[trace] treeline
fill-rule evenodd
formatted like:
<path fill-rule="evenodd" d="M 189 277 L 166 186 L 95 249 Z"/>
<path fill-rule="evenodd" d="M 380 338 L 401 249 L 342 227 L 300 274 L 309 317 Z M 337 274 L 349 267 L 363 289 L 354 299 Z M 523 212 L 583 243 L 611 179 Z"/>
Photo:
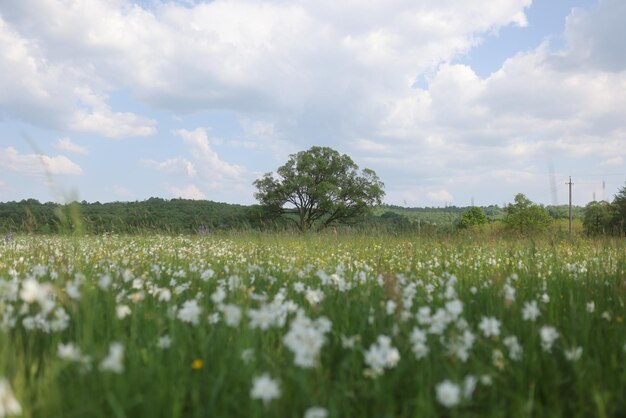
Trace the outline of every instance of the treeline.
<path fill-rule="evenodd" d="M 187 233 L 224 229 L 259 227 L 260 218 L 253 207 L 207 201 L 196 201 L 181 199 L 168 200 L 157 198 L 151 198 L 144 201 L 135 202 L 89 203 L 84 201 L 60 204 L 50 202 L 44 203 L 31 199 L 16 202 L 0 203 L 0 228 L 22 233 L 48 233 L 81 232 L 98 234 L 105 233 L 142 233 L 146 232 Z"/>
<path fill-rule="evenodd" d="M 42 203 L 34 199 L 12 202 L 0 203 L 0 231 L 33 234 L 76 233 L 102 234 L 107 233 L 134 234 L 139 233 L 208 234 L 216 231 L 237 230 L 290 230 L 294 228 L 288 217 L 269 216 L 262 206 L 254 205 L 249 206 L 196 200 L 151 198 L 146 201 L 101 203 L 75 202 L 66 204 Z M 408 208 L 382 204 L 367 215 L 354 219 L 348 225 L 342 225 L 340 229 L 433 235 L 449 234 L 457 232 L 484 230 L 503 235 L 545 232 L 567 232 L 568 206 L 544 206 L 533 203 L 520 193 L 511 204 L 501 207 L 495 205 L 483 207 Z M 626 214 L 626 186 L 615 197 L 613 202 L 591 202 L 585 207 L 572 207 L 576 232 L 591 235 L 624 235 Z"/>

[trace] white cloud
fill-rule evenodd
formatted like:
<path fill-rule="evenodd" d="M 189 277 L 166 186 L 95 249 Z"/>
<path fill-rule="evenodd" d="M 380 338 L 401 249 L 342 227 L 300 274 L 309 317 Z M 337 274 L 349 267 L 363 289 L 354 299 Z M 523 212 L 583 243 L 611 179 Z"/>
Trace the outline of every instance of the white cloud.
<path fill-rule="evenodd" d="M 19 174 L 34 176 L 40 176 L 45 174 L 58 175 L 82 175 L 83 172 L 81 167 L 66 157 L 61 155 L 53 157 L 42 154 L 22 154 L 12 147 L 8 147 L 4 149 L 0 149 L 0 166 L 4 167 Z"/>
<path fill-rule="evenodd" d="M 58 140 L 56 144 L 56 148 L 60 150 L 69 152 L 82 155 L 87 155 L 90 151 L 84 146 L 73 143 L 69 137 L 63 137 Z"/>
<path fill-rule="evenodd" d="M 158 161 L 146 159 L 141 162 L 146 166 L 163 172 L 170 173 L 183 173 L 192 178 L 197 175 L 197 170 L 192 162 L 184 158 L 180 157 L 172 158 L 163 161 Z"/>
<path fill-rule="evenodd" d="M 243 168 L 226 162 L 221 160 L 216 152 L 211 148 L 206 130 L 202 128 L 198 128 L 192 131 L 181 129 L 174 132 L 177 136 L 181 137 L 188 148 L 191 156 L 195 161 L 197 166 L 200 167 L 204 174 L 217 179 L 224 178 L 238 178 L 243 172 Z"/>
<path fill-rule="evenodd" d="M 448 191 L 444 189 L 440 189 L 440 190 L 431 191 L 427 192 L 427 196 L 429 200 L 439 203 L 450 203 L 453 201 L 453 197 Z"/>
<path fill-rule="evenodd" d="M 617 156 L 615 157 L 609 158 L 600 163 L 601 166 L 615 167 L 622 166 L 624 163 L 624 158 L 621 156 Z"/>
<path fill-rule="evenodd" d="M 132 198 L 135 196 L 134 193 L 127 188 L 119 185 L 112 185 L 111 189 L 115 196 L 121 199 L 127 200 Z"/>
<path fill-rule="evenodd" d="M 111 88 L 105 80 L 108 74 L 97 74 L 98 66 L 94 57 L 79 65 L 54 56 L 55 52 L 71 47 L 77 40 L 66 39 L 67 44 L 62 43 L 51 45 L 41 38 L 46 33 L 33 33 L 23 34 L 18 30 L 23 29 L 29 32 L 52 30 L 31 26 L 35 23 L 31 18 L 48 20 L 49 16 L 42 15 L 26 16 L 25 27 L 17 27 L 5 20 L 12 15 L 9 5 L 0 5 L 0 65 L 3 69 L 3 76 L 0 80 L 0 112 L 38 126 L 99 134 L 106 137 L 117 138 L 128 136 L 146 136 L 155 133 L 154 121 L 130 113 L 114 112 L 106 103 L 106 96 L 103 92 Z M 38 13 L 50 8 L 54 2 L 31 4 Z M 54 6 L 63 7 L 60 1 Z M 97 89 L 101 93 L 95 93 L 92 89 Z M 58 16 L 61 23 L 64 17 Z M 25 4 L 19 3 L 18 8 Z M 5 16 L 5 9 L 9 9 Z"/>
<path fill-rule="evenodd" d="M 192 184 L 185 187 L 180 188 L 173 186 L 165 186 L 166 189 L 171 193 L 172 197 L 177 198 L 196 200 L 207 200 L 206 196 L 196 185 Z"/>

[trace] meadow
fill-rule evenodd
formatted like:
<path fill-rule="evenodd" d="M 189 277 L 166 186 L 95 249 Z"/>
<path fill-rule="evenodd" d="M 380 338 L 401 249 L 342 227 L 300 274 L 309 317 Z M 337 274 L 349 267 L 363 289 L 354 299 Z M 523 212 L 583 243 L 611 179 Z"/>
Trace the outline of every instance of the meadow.
<path fill-rule="evenodd" d="M 0 416 L 51 417 L 554 417 L 624 417 L 626 409 L 626 243 L 622 240 L 473 240 L 468 237 L 436 240 L 413 237 L 307 235 L 236 233 L 217 236 L 15 236 L 0 246 Z"/>

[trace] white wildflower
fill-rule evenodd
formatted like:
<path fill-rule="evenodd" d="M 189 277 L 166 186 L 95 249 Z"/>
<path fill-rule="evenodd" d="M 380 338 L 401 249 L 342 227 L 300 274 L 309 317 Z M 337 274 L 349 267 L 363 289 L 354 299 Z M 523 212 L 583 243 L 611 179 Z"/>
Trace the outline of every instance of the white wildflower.
<path fill-rule="evenodd" d="M 360 341 L 360 335 L 347 336 L 342 334 L 340 337 L 341 338 L 341 342 L 342 348 L 347 349 L 353 349 L 356 345 L 356 343 Z"/>
<path fill-rule="evenodd" d="M 197 301 L 195 299 L 193 300 L 186 301 L 178 311 L 177 316 L 181 321 L 190 323 L 194 325 L 198 324 L 199 320 L 199 317 L 201 313 L 201 309 L 198 305 Z"/>
<path fill-rule="evenodd" d="M 305 411 L 304 418 L 327 418 L 328 416 L 328 410 L 325 408 L 319 406 L 315 406 L 309 408 Z"/>
<path fill-rule="evenodd" d="M 172 338 L 168 335 L 164 335 L 164 336 L 159 337 L 156 344 L 158 348 L 162 349 L 166 349 L 170 347 L 172 342 Z"/>
<path fill-rule="evenodd" d="M 446 311 L 455 319 L 459 317 L 463 311 L 463 304 L 460 300 L 456 299 L 446 302 L 445 307 Z"/>
<path fill-rule="evenodd" d="M 371 371 L 372 377 L 376 378 L 384 373 L 384 369 L 389 369 L 396 366 L 400 359 L 400 354 L 398 350 L 391 345 L 391 338 L 381 334 L 377 339 L 377 343 L 372 344 L 364 355 L 365 357 L 365 362 L 369 367 Z"/>
<path fill-rule="evenodd" d="M 102 274 L 99 279 L 97 284 L 99 288 L 104 291 L 108 290 L 109 287 L 112 281 L 111 277 L 107 274 Z"/>
<path fill-rule="evenodd" d="M 517 361 L 521 360 L 523 353 L 523 349 L 518 340 L 516 336 L 509 336 L 504 338 L 503 342 L 505 346 L 506 346 L 508 350 L 509 356 L 512 360 Z"/>
<path fill-rule="evenodd" d="M 242 317 L 242 313 L 241 309 L 237 306 L 232 304 L 228 304 L 220 307 L 220 309 L 224 317 L 224 321 L 228 326 L 233 327 L 237 327 L 240 322 Z"/>
<path fill-rule="evenodd" d="M 285 336 L 283 340 L 286 346 L 294 353 L 295 357 L 294 361 L 296 365 L 305 368 L 309 368 L 314 367 L 322 347 L 326 343 L 325 333 L 330 330 L 329 321 L 324 318 L 320 318 L 314 321 L 307 317 L 299 310 L 297 317 L 291 322 L 289 331 Z"/>
<path fill-rule="evenodd" d="M 247 348 L 242 351 L 241 356 L 242 361 L 247 364 L 251 363 L 255 356 L 254 350 L 251 348 Z"/>
<path fill-rule="evenodd" d="M 541 314 L 536 301 L 529 301 L 524 304 L 522 311 L 522 316 L 523 320 L 531 321 L 534 322 L 540 315 Z"/>
<path fill-rule="evenodd" d="M 479 323 L 478 327 L 483 333 L 486 338 L 493 337 L 498 337 L 500 334 L 500 327 L 501 323 L 496 318 L 492 317 L 485 317 L 483 316 L 480 323 Z"/>
<path fill-rule="evenodd" d="M 211 299 L 215 304 L 219 304 L 223 302 L 226 296 L 226 293 L 224 289 L 220 286 L 216 288 L 216 290 L 211 294 Z"/>
<path fill-rule="evenodd" d="M 131 314 L 131 310 L 129 306 L 125 305 L 117 305 L 116 308 L 116 315 L 118 319 L 123 319 L 129 315 Z"/>
<path fill-rule="evenodd" d="M 448 380 L 445 380 L 436 386 L 436 397 L 438 402 L 444 406 L 449 408 L 458 405 L 461 399 L 461 388 L 456 384 Z"/>
<path fill-rule="evenodd" d="M 592 313 L 595 311 L 595 305 L 594 301 L 593 301 L 586 303 L 586 308 L 587 312 Z"/>
<path fill-rule="evenodd" d="M 478 380 L 474 375 L 467 375 L 464 380 L 463 385 L 463 398 L 467 400 L 471 399 L 472 396 L 475 390 Z"/>
<path fill-rule="evenodd" d="M 574 347 L 570 349 L 564 351 L 564 355 L 566 359 L 572 362 L 574 362 L 578 361 L 581 357 L 583 352 L 583 348 L 579 346 L 578 347 Z"/>
<path fill-rule="evenodd" d="M 267 372 L 262 375 L 257 377 L 253 381 L 253 385 L 251 390 L 250 395 L 252 399 L 259 399 L 263 401 L 266 405 L 272 400 L 280 397 L 281 393 L 279 381 L 271 378 L 271 377 Z"/>
<path fill-rule="evenodd" d="M 388 300 L 386 303 L 385 308 L 387 315 L 391 315 L 395 313 L 397 306 L 396 302 L 392 300 Z"/>
<path fill-rule="evenodd" d="M 22 415 L 22 409 L 20 404 L 16 398 L 14 394 L 11 386 L 9 381 L 5 378 L 0 378 L 0 417 L 15 415 Z"/>
<path fill-rule="evenodd" d="M 550 302 L 550 298 L 548 294 L 547 293 L 543 293 L 540 298 L 541 302 L 545 304 L 549 303 Z"/>
<path fill-rule="evenodd" d="M 321 290 L 313 289 L 309 288 L 308 290 L 307 288 L 305 295 L 305 299 L 313 306 L 314 306 L 320 303 L 324 298 L 324 294 Z"/>
<path fill-rule="evenodd" d="M 550 352 L 554 343 L 559 337 L 559 333 L 554 327 L 550 326 L 542 326 L 539 331 L 540 332 L 541 342 L 542 349 L 547 352 Z"/>
<path fill-rule="evenodd" d="M 411 334 L 410 339 L 412 347 L 412 350 L 417 360 L 421 359 L 427 356 L 429 352 L 429 348 L 427 344 L 427 336 L 426 332 L 417 327 L 414 327 Z"/>
<path fill-rule="evenodd" d="M 116 373 L 122 373 L 124 369 L 124 363 L 123 365 L 124 355 L 124 347 L 121 343 L 117 342 L 110 343 L 109 352 L 106 358 L 104 358 L 100 364 L 100 369 L 103 371 L 110 371 Z"/>

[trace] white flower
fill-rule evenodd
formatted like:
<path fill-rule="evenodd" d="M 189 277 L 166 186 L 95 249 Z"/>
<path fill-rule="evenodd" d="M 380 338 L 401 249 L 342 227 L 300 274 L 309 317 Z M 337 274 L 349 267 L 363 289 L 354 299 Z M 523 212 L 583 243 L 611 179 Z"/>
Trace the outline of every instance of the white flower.
<path fill-rule="evenodd" d="M 198 305 L 197 301 L 194 299 L 185 302 L 182 307 L 178 311 L 177 316 L 181 321 L 190 323 L 195 325 L 198 324 L 200 313 L 201 315 L 201 309 Z"/>
<path fill-rule="evenodd" d="M 108 274 L 105 274 L 101 275 L 98 281 L 98 286 L 101 290 L 106 291 L 110 285 L 112 280 L 110 276 Z"/>
<path fill-rule="evenodd" d="M 327 418 L 328 416 L 328 410 L 325 408 L 319 406 L 315 406 L 309 408 L 305 411 L 304 418 Z"/>
<path fill-rule="evenodd" d="M 205 282 L 212 278 L 214 276 L 214 272 L 213 270 L 209 268 L 209 269 L 203 271 L 200 276 L 201 280 L 205 281 Z"/>
<path fill-rule="evenodd" d="M 242 351 L 241 356 L 242 361 L 247 364 L 251 363 L 255 356 L 254 350 L 251 348 L 247 348 Z"/>
<path fill-rule="evenodd" d="M 587 312 L 592 313 L 595 311 L 595 305 L 594 301 L 593 301 L 586 303 L 586 308 Z"/>
<path fill-rule="evenodd" d="M 225 299 L 226 295 L 226 293 L 224 289 L 220 286 L 213 292 L 211 296 L 211 300 L 216 304 L 220 304 Z"/>
<path fill-rule="evenodd" d="M 506 302 L 511 303 L 515 301 L 516 289 L 512 286 L 506 283 L 503 287 L 503 291 L 504 297 Z"/>
<path fill-rule="evenodd" d="M 325 333 L 330 330 L 329 321 L 325 318 L 320 318 L 314 321 L 305 316 L 303 312 L 299 311 L 297 316 L 291 323 L 290 330 L 285 336 L 283 340 L 286 346 L 294 353 L 295 357 L 294 361 L 296 365 L 306 368 L 314 367 L 322 347 L 326 343 Z"/>
<path fill-rule="evenodd" d="M 473 375 L 467 375 L 464 380 L 463 385 L 463 398 L 467 400 L 471 399 L 472 396 L 476 387 L 478 379 Z"/>
<path fill-rule="evenodd" d="M 461 399 L 461 388 L 456 384 L 448 380 L 445 380 L 436 386 L 436 397 L 438 402 L 444 406 L 449 408 L 458 405 Z"/>
<path fill-rule="evenodd" d="M 122 319 L 131 314 L 131 310 L 129 306 L 125 305 L 117 305 L 116 308 L 116 315 L 118 319 Z"/>
<path fill-rule="evenodd" d="M 492 336 L 496 337 L 500 335 L 500 321 L 493 317 L 485 317 L 483 316 L 478 326 L 481 331 L 486 338 L 492 337 Z"/>
<path fill-rule="evenodd" d="M 304 283 L 300 281 L 293 283 L 293 290 L 297 293 L 302 293 L 304 292 L 306 288 Z"/>
<path fill-rule="evenodd" d="M 528 320 L 533 322 L 540 316 L 540 312 L 536 301 L 531 301 L 525 303 L 522 310 L 522 316 L 523 320 Z"/>
<path fill-rule="evenodd" d="M 0 417 L 8 416 L 13 415 L 18 415 L 22 414 L 22 410 L 21 406 L 18 401 L 14 396 L 12 388 L 9 382 L 6 378 L 0 378 Z"/>
<path fill-rule="evenodd" d="M 540 299 L 542 303 L 546 304 L 550 302 L 550 298 L 548 294 L 547 293 L 543 293 Z"/>
<path fill-rule="evenodd" d="M 121 343 L 117 342 L 110 343 L 109 352 L 106 358 L 101 361 L 100 366 L 100 370 L 105 371 L 110 371 L 116 373 L 122 373 L 124 369 L 124 363 L 123 365 L 124 355 L 124 347 Z"/>
<path fill-rule="evenodd" d="M 583 348 L 579 346 L 578 347 L 574 347 L 568 350 L 565 350 L 564 353 L 566 359 L 572 362 L 574 362 L 578 361 L 581 357 L 583 352 Z"/>
<path fill-rule="evenodd" d="M 365 354 L 365 362 L 369 367 L 371 371 L 372 377 L 376 378 L 384 373 L 384 369 L 389 369 L 396 366 L 400 359 L 400 354 L 398 350 L 391 345 L 391 338 L 384 335 L 379 335 L 376 343 L 372 344 Z"/>
<path fill-rule="evenodd" d="M 235 327 L 239 325 L 242 315 L 241 309 L 237 306 L 232 304 L 224 305 L 220 308 L 222 312 L 224 317 L 224 321 L 228 326 Z"/>
<path fill-rule="evenodd" d="M 456 357 L 462 361 L 462 362 L 466 362 L 469 358 L 469 352 L 473 346 L 475 340 L 475 336 L 471 331 L 466 329 L 462 334 L 454 334 L 450 339 L 445 345 L 450 355 Z"/>
<path fill-rule="evenodd" d="M 480 381 L 483 386 L 491 386 L 492 382 L 492 379 L 490 375 L 485 374 L 480 376 Z"/>
<path fill-rule="evenodd" d="M 395 313 L 397 305 L 395 301 L 391 300 L 388 300 L 386 303 L 385 308 L 387 315 L 391 315 Z"/>
<path fill-rule="evenodd" d="M 72 343 L 70 342 L 66 344 L 60 343 L 58 345 L 58 356 L 63 360 L 76 361 L 80 360 L 81 356 L 80 350 Z"/>
<path fill-rule="evenodd" d="M 517 361 L 521 360 L 523 353 L 523 349 L 518 340 L 516 336 L 509 336 L 503 339 L 503 344 L 507 347 L 511 360 Z"/>
<path fill-rule="evenodd" d="M 305 297 L 306 299 L 309 303 L 310 304 L 314 306 L 321 302 L 324 298 L 324 293 L 320 290 L 314 289 L 310 289 L 310 288 L 306 290 Z"/>
<path fill-rule="evenodd" d="M 414 327 L 411 334 L 410 339 L 412 346 L 412 350 L 417 360 L 418 360 L 427 356 L 429 352 L 429 348 L 427 344 L 427 336 L 426 332 L 417 327 Z"/>
<path fill-rule="evenodd" d="M 250 395 L 252 399 L 261 399 L 265 405 L 272 400 L 280 397 L 281 393 L 279 381 L 271 378 L 271 377 L 267 372 L 262 375 L 257 377 L 253 381 L 253 385 L 251 390 Z"/>
<path fill-rule="evenodd" d="M 347 336 L 342 334 L 340 337 L 341 337 L 341 342 L 342 348 L 349 349 L 353 349 L 358 341 L 360 341 L 360 335 Z"/>
<path fill-rule="evenodd" d="M 544 326 L 539 329 L 541 340 L 541 344 L 543 351 L 550 352 L 554 343 L 559 337 L 559 333 L 554 327 L 550 326 Z"/>
<path fill-rule="evenodd" d="M 157 340 L 157 347 L 162 349 L 166 349 L 170 347 L 172 342 L 171 337 L 168 335 L 164 335 Z"/>
<path fill-rule="evenodd" d="M 455 319 L 463 312 L 463 304 L 460 300 L 456 299 L 446 302 L 445 307 L 446 311 Z"/>

